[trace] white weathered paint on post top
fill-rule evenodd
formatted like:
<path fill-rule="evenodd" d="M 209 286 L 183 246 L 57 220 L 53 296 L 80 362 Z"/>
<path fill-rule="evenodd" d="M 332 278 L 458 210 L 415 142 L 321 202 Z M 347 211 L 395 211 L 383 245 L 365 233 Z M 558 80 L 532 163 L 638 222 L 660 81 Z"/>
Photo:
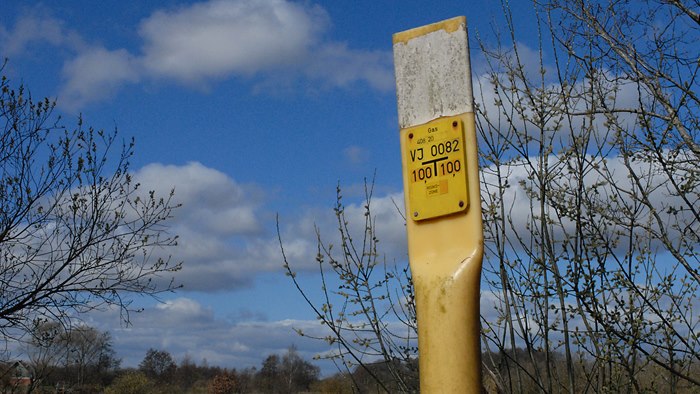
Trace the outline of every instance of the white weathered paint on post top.
<path fill-rule="evenodd" d="M 462 16 L 393 35 L 393 47 L 399 121 L 400 129 L 419 125 L 440 117 L 451 116 L 473 111 L 473 100 L 466 23 L 466 18 Z"/>

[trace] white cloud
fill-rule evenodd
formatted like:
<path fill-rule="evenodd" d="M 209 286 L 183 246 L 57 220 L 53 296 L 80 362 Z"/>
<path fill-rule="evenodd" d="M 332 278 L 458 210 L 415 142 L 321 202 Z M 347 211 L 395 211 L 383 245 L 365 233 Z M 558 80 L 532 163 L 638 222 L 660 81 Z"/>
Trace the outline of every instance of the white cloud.
<path fill-rule="evenodd" d="M 141 23 L 139 31 L 144 41 L 144 62 L 148 70 L 158 76 L 170 77 L 186 82 L 195 82 L 213 77 L 217 78 L 231 74 L 251 74 L 261 71 L 299 63 L 327 23 L 325 14 L 319 7 L 306 7 L 300 4 L 279 0 L 214 0 L 171 11 L 158 11 Z"/>
<path fill-rule="evenodd" d="M 2 56 L 7 57 L 13 57 L 25 51 L 33 44 L 45 42 L 53 46 L 64 47 L 74 50 L 80 50 L 86 45 L 83 39 L 74 31 L 65 27 L 64 22 L 51 16 L 47 10 L 43 7 L 37 6 L 28 11 L 20 17 L 12 28 L 4 27 L 0 24 L 0 47 L 3 51 Z"/>
<path fill-rule="evenodd" d="M 145 190 L 155 189 L 159 195 L 166 195 L 174 186 L 176 202 L 182 203 L 170 225 L 169 232 L 179 235 L 178 246 L 167 251 L 176 261 L 184 261 L 184 268 L 176 277 L 185 285 L 185 290 L 209 292 L 232 290 L 251 285 L 253 278 L 262 273 L 282 272 L 282 258 L 274 227 L 274 214 L 264 207 L 265 194 L 258 186 L 240 184 L 225 174 L 197 163 L 190 163 L 183 166 L 152 164 L 135 173 L 136 180 L 142 183 Z M 318 228 L 323 244 L 336 244 L 336 253 L 340 244 L 337 220 L 333 211 L 333 200 L 324 206 L 300 209 L 298 214 L 280 217 L 281 236 L 287 257 L 294 271 L 302 272 L 316 269 L 316 232 Z M 374 195 L 370 205 L 381 255 L 389 264 L 407 261 L 407 250 L 402 193 Z M 529 174 L 538 168 L 529 168 L 522 159 L 501 168 L 511 186 L 505 190 L 504 204 L 510 225 L 507 231 L 513 246 L 517 248 L 516 233 L 527 243 L 533 231 L 528 227 L 533 215 L 539 213 L 539 203 L 528 195 L 522 185 L 530 183 Z M 356 242 L 361 242 L 366 224 L 364 201 L 348 197 L 344 211 L 350 234 Z M 617 187 L 631 188 L 628 173 L 620 157 L 608 157 L 605 165 L 598 163 L 600 169 L 607 168 L 610 178 L 606 180 Z M 678 198 L 670 197 L 663 188 L 656 188 L 650 198 L 661 216 L 672 219 L 666 207 L 680 204 Z M 575 182 L 575 178 L 566 174 L 563 158 L 551 155 L 549 166 L 563 168 L 556 179 L 560 186 L 572 188 L 567 182 Z M 551 234 L 557 242 L 563 242 L 574 227 L 573 223 L 564 219 L 561 224 L 550 228 Z M 487 197 L 496 183 L 494 168 L 484 167 L 482 175 L 482 193 Z M 603 178 L 594 171 L 590 171 L 584 181 L 588 185 L 601 182 Z M 656 171 L 647 164 L 638 161 L 636 169 L 640 172 Z M 600 198 L 605 199 L 612 191 L 602 185 L 598 190 Z M 556 221 L 556 212 L 548 205 L 549 215 Z M 674 220 L 690 222 L 679 214 Z M 671 239 L 678 237 L 678 231 L 671 231 Z M 626 247 L 622 241 L 618 247 Z"/>
<path fill-rule="evenodd" d="M 653 221 L 657 214 L 665 226 L 666 235 L 672 244 L 684 239 L 679 228 L 698 228 L 698 224 L 687 210 L 680 209 L 688 204 L 670 188 L 667 176 L 658 162 L 637 160 L 626 165 L 623 157 L 612 155 L 604 158 L 587 155 L 582 158 L 587 168 L 583 181 L 584 191 L 580 197 L 587 203 L 581 203 L 583 224 L 591 231 L 594 224 L 600 224 L 599 231 L 612 238 L 616 238 L 615 251 L 624 254 L 629 246 L 630 238 L 620 234 L 627 234 L 624 223 L 632 221 L 630 215 L 634 214 L 636 235 L 641 237 L 636 242 L 650 239 L 652 250 L 666 250 L 658 236 L 645 233 L 648 228 L 660 234 L 659 223 Z M 536 157 L 514 159 L 500 166 L 500 172 L 509 186 L 504 192 L 502 204 L 506 214 L 506 235 L 511 242 L 510 247 L 520 250 L 520 241 L 524 245 L 532 245 L 532 237 L 539 237 L 538 219 L 542 214 L 539 200 L 530 193 L 539 193 L 537 174 L 540 168 Z M 566 203 L 574 204 L 573 195 L 578 189 L 575 159 L 564 155 L 550 154 L 547 159 L 548 175 L 548 202 L 544 205 L 545 215 L 551 219 L 547 228 L 554 245 L 560 249 L 572 241 L 571 234 L 575 233 L 576 224 L 572 219 L 573 211 L 567 212 L 557 211 L 556 207 L 566 207 Z M 495 165 L 482 168 L 481 177 L 482 197 L 489 202 L 499 203 L 497 193 L 497 169 Z M 643 194 L 632 181 L 631 170 L 646 184 L 646 197 L 655 211 L 653 216 L 649 208 L 639 202 Z M 675 178 L 680 180 L 684 174 L 682 168 L 676 168 Z M 486 218 L 485 226 L 494 225 Z M 571 168 L 568 167 L 567 160 L 571 160 Z M 673 209 L 680 211 L 673 215 Z M 620 237 L 612 237 L 615 233 Z M 621 222 L 615 222 L 612 217 Z"/>
<path fill-rule="evenodd" d="M 259 251 L 256 245 L 263 234 L 264 223 L 260 217 L 259 208 L 263 193 L 256 186 L 239 184 L 222 172 L 206 167 L 199 163 L 189 163 L 183 166 L 151 164 L 134 173 L 134 179 L 141 184 L 144 191 L 155 190 L 159 196 L 166 196 L 174 189 L 174 201 L 182 206 L 175 211 L 168 231 L 179 236 L 178 245 L 164 252 L 172 255 L 175 260 L 184 262 L 183 268 L 175 278 L 182 283 L 186 290 L 217 291 L 248 286 L 254 274 L 280 268 L 279 256 L 268 250 Z"/>
<path fill-rule="evenodd" d="M 234 368 L 259 367 L 266 356 L 275 353 L 282 353 L 292 345 L 296 345 L 304 359 L 311 360 L 315 354 L 326 350 L 328 346 L 320 342 L 300 337 L 293 329 L 301 329 L 310 334 L 321 336 L 328 335 L 323 327 L 315 320 L 300 320 L 290 319 L 274 321 L 249 320 L 243 321 L 228 320 L 217 315 L 213 309 L 202 305 L 199 301 L 189 298 L 180 297 L 155 306 L 145 308 L 143 312 L 131 315 L 131 326 L 114 329 L 114 323 L 118 318 L 118 311 L 114 310 L 100 313 L 93 313 L 89 324 L 111 332 L 118 357 L 123 358 L 123 366 L 137 366 L 150 347 L 167 351 L 178 361 L 182 360 L 186 355 L 199 364 L 205 358 L 209 365 Z M 333 366 L 329 364 L 323 366 L 328 374 L 333 372 Z"/>
<path fill-rule="evenodd" d="M 399 192 L 386 195 L 373 197 L 370 207 L 374 221 L 375 228 L 377 237 L 380 241 L 380 250 L 389 263 L 407 261 L 407 242 L 404 215 L 404 200 L 403 193 Z M 364 203 L 352 204 L 346 207 L 346 215 L 354 229 L 358 232 L 364 230 Z"/>
<path fill-rule="evenodd" d="M 345 43 L 327 43 L 315 50 L 313 55 L 308 59 L 308 63 L 305 67 L 306 73 L 310 78 L 318 80 L 328 86 L 335 87 L 346 87 L 359 82 L 365 82 L 370 86 L 380 91 L 389 91 L 394 88 L 393 66 L 391 53 L 387 51 L 366 51 L 349 49 Z"/>
<path fill-rule="evenodd" d="M 72 109 L 80 108 L 90 102 L 100 101 L 111 96 L 126 83 L 137 83 L 141 77 L 138 63 L 136 59 L 124 49 L 109 51 L 100 47 L 96 47 L 81 52 L 74 58 L 66 62 L 63 66 L 62 74 L 64 83 L 59 94 L 65 108 Z"/>
<path fill-rule="evenodd" d="M 214 292 L 234 290 L 251 286 L 253 278 L 262 273 L 275 272 L 282 274 L 282 256 L 278 240 L 274 230 L 274 215 L 261 205 L 265 198 L 264 193 L 256 185 L 241 185 L 222 172 L 206 167 L 199 163 L 189 163 L 183 166 L 151 164 L 134 173 L 134 179 L 141 184 L 143 193 L 154 189 L 159 196 L 166 196 L 174 189 L 174 201 L 183 205 L 175 210 L 173 219 L 169 221 L 168 232 L 178 235 L 178 245 L 161 252 L 172 256 L 174 260 L 184 262 L 182 270 L 176 274 L 176 280 L 184 285 L 184 291 Z M 333 210 L 333 202 L 329 201 L 326 208 L 307 208 L 294 217 L 280 217 L 280 225 L 286 254 L 296 271 L 304 271 L 316 268 L 316 237 L 315 226 L 319 228 L 324 242 L 338 244 L 337 222 Z M 389 263 L 406 261 L 406 242 L 403 217 L 395 205 L 403 206 L 402 193 L 374 197 L 371 205 L 377 237 L 381 240 L 381 251 Z M 350 230 L 356 239 L 360 239 L 365 228 L 364 203 L 349 202 L 345 209 Z"/>
<path fill-rule="evenodd" d="M 136 173 L 135 177 L 146 189 L 159 191 L 161 195 L 166 195 L 174 188 L 176 201 L 184 206 L 177 212 L 174 223 L 183 224 L 195 231 L 206 233 L 216 233 L 221 236 L 242 235 L 250 235 L 258 233 L 262 227 L 256 212 L 261 201 L 262 191 L 252 185 L 241 185 L 224 173 L 196 162 L 192 162 L 183 166 L 156 164 L 146 165 Z"/>
<path fill-rule="evenodd" d="M 485 126 L 487 119 L 490 124 L 488 131 L 492 133 L 499 133 L 518 147 L 522 148 L 526 139 L 521 136 L 529 129 L 528 141 L 537 140 L 542 122 L 536 109 L 544 103 L 545 107 L 553 110 L 546 112 L 544 122 L 544 139 L 554 138 L 554 145 L 566 146 L 573 137 L 581 135 L 583 131 L 591 129 L 599 136 L 604 136 L 610 132 L 609 120 L 602 113 L 593 116 L 584 114 L 590 111 L 590 89 L 594 85 L 598 96 L 605 99 L 606 107 L 612 109 L 635 109 L 639 107 L 640 95 L 638 88 L 632 81 L 619 78 L 608 69 L 591 70 L 592 74 L 575 80 L 574 76 L 564 77 L 566 84 L 566 95 L 558 78 L 558 71 L 548 64 L 546 59 L 540 59 L 540 54 L 535 50 L 522 43 L 517 43 L 518 58 L 510 49 L 499 58 L 490 58 L 488 63 L 484 58 L 484 53 L 477 53 L 480 73 L 473 75 L 474 98 L 480 109 L 480 119 Z M 621 112 L 615 115 L 618 123 L 623 127 L 633 127 L 637 119 L 634 114 Z M 522 70 L 528 80 L 527 87 L 519 77 L 511 79 L 513 73 L 506 71 L 510 69 L 516 69 L 518 64 L 522 65 Z M 572 114 L 578 114 L 567 118 L 564 113 L 564 98 L 566 102 L 566 109 Z M 541 61 L 544 61 L 545 76 L 540 75 Z M 494 86 L 493 81 L 495 77 L 501 86 Z M 485 66 L 491 62 L 493 68 Z M 515 139 L 518 134 L 521 138 Z"/>
<path fill-rule="evenodd" d="M 342 252 L 340 248 L 341 241 L 338 229 L 338 222 L 330 201 L 327 208 L 314 208 L 305 210 L 301 218 L 281 218 L 283 246 L 290 265 L 294 271 L 301 271 L 319 268 L 316 261 L 316 228 L 325 246 L 334 245 L 333 251 L 336 259 L 342 259 Z M 401 263 L 407 261 L 407 244 L 404 219 L 400 210 L 403 210 L 403 193 L 394 193 L 383 196 L 374 196 L 370 203 L 371 215 L 373 219 L 375 235 L 379 241 L 380 262 L 386 259 L 388 264 Z M 365 202 L 345 202 L 344 212 L 349 234 L 355 243 L 355 247 L 361 249 L 363 244 L 365 225 Z"/>
<path fill-rule="evenodd" d="M 88 104 L 110 97 L 126 84 L 147 81 L 175 82 L 200 89 L 215 81 L 228 78 L 257 78 L 255 85 L 276 86 L 280 84 L 265 81 L 294 80 L 307 80 L 324 88 L 346 88 L 359 83 L 381 91 L 389 91 L 394 86 L 390 51 L 370 51 L 349 48 L 346 44 L 324 38 L 331 24 L 327 14 L 320 6 L 285 0 L 210 0 L 176 8 L 157 10 L 138 24 L 140 54 L 122 48 L 111 49 L 94 43 L 88 44 L 75 30 L 65 28 L 64 23 L 36 7 L 32 13 L 20 17 L 12 29 L 0 25 L 0 41 L 7 54 L 20 54 L 34 44 L 45 43 L 67 50 L 70 54 L 63 66 L 63 81 L 58 102 L 67 109 L 78 110 Z"/>
<path fill-rule="evenodd" d="M 177 316 L 190 316 L 198 319 L 203 318 L 210 319 L 211 311 L 205 310 L 200 304 L 193 300 L 186 298 L 178 298 L 173 300 L 168 300 L 160 304 L 156 304 L 156 309 L 165 311 L 169 314 Z"/>

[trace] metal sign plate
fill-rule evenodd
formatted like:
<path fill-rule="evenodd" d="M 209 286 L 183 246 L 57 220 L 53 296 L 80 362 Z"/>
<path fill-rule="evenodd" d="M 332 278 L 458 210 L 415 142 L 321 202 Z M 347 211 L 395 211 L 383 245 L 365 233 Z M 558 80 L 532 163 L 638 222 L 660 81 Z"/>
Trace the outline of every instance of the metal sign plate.
<path fill-rule="evenodd" d="M 404 140 L 404 169 L 405 188 L 408 195 L 408 214 L 414 221 L 418 221 L 447 215 L 466 210 L 469 204 L 468 195 L 464 130 L 463 123 L 459 117 L 447 117 L 435 120 L 425 124 L 402 130 Z"/>

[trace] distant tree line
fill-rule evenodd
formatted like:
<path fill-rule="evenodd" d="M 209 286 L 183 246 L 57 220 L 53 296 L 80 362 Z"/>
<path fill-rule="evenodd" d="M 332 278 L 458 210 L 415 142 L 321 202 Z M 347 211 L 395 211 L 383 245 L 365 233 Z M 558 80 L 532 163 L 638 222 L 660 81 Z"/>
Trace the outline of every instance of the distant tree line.
<path fill-rule="evenodd" d="M 316 391 L 325 384 L 319 377 L 320 369 L 300 356 L 295 346 L 280 354 L 271 354 L 264 359 L 259 367 L 252 366 L 241 370 L 211 366 L 205 360 L 197 364 L 188 354 L 177 362 L 169 352 L 152 348 L 148 350 L 137 368 L 120 368 L 121 360 L 116 357 L 110 334 L 85 325 L 67 329 L 57 322 L 44 322 L 36 327 L 26 350 L 27 360 L 0 363 L 0 392 L 49 393 L 161 393 L 165 394 L 190 393 L 210 393 L 214 394 L 237 393 L 292 393 Z"/>

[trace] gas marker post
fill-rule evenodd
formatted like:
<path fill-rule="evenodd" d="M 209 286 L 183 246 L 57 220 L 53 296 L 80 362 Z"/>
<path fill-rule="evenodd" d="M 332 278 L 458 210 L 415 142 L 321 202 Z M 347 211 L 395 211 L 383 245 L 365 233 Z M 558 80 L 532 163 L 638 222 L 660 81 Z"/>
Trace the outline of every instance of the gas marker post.
<path fill-rule="evenodd" d="M 420 387 L 422 393 L 479 393 L 481 389 L 480 312 L 479 308 L 480 286 L 483 252 L 483 237 L 476 134 L 466 23 L 465 16 L 451 19 L 394 34 L 393 47 L 402 158 L 409 259 L 415 291 L 418 331 Z"/>

